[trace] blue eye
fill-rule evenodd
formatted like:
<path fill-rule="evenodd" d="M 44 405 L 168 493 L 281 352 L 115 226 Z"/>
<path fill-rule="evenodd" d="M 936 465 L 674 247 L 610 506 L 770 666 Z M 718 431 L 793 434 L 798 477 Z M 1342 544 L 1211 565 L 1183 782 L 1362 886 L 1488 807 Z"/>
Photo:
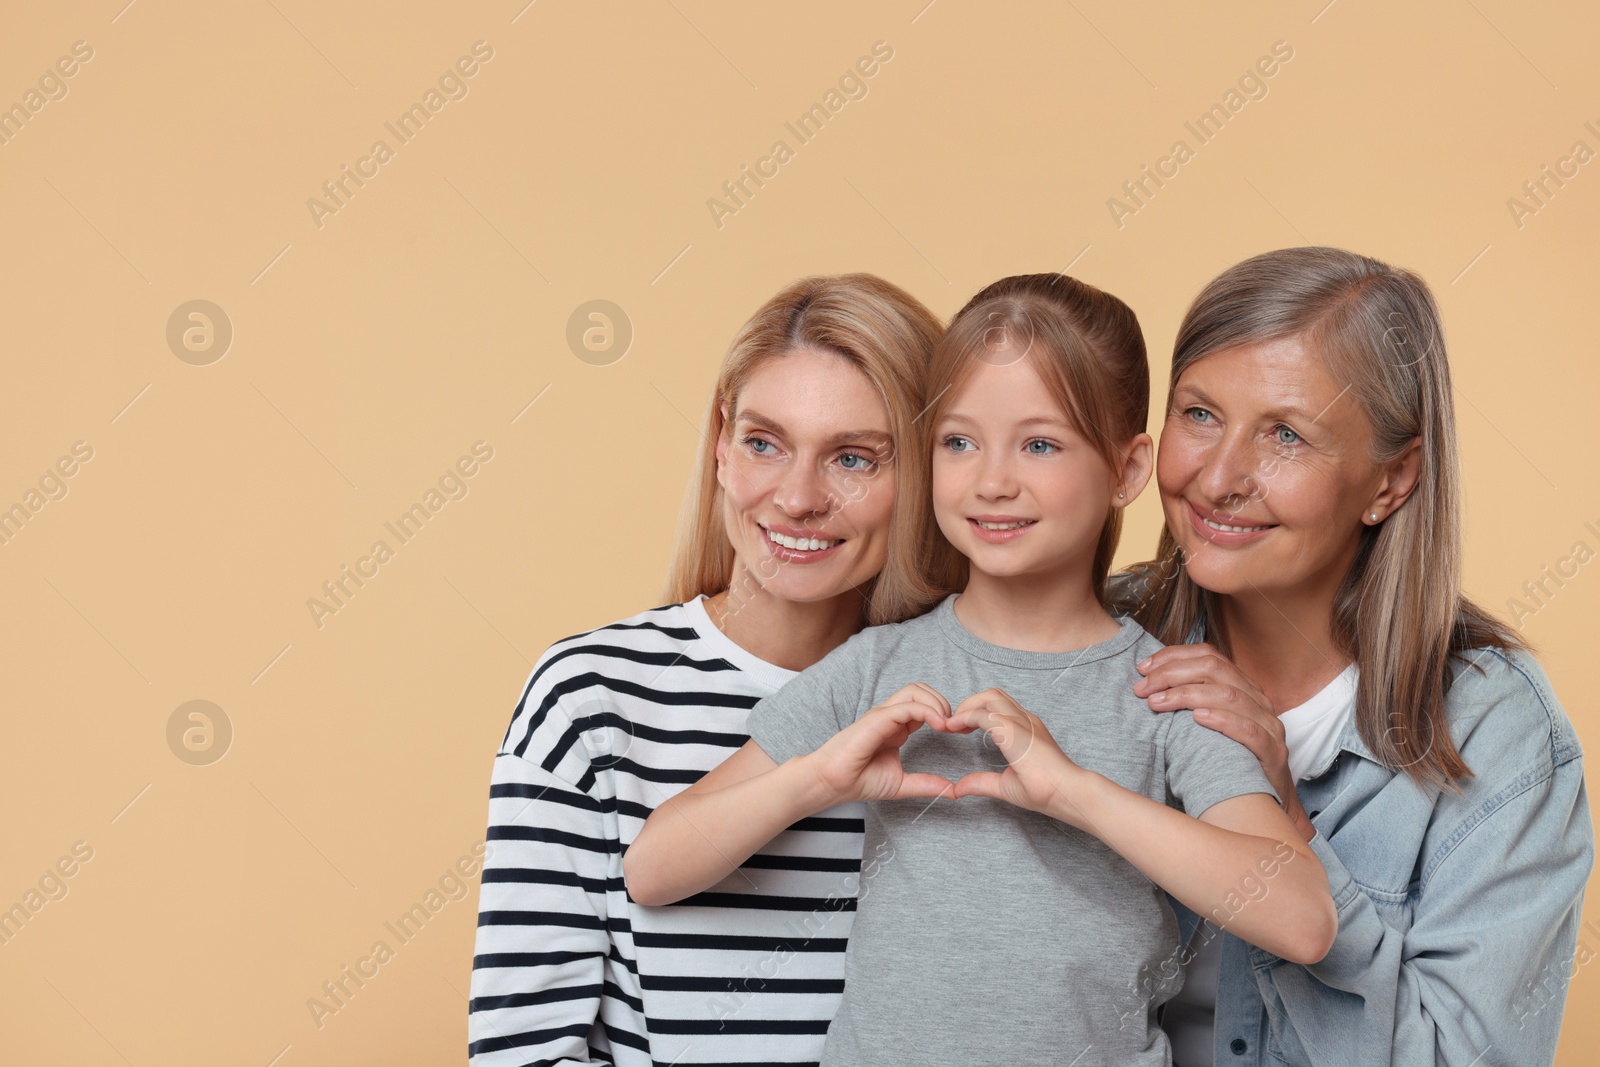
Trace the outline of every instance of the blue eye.
<path fill-rule="evenodd" d="M 946 437 L 942 440 L 941 444 L 951 451 L 965 451 L 964 449 L 960 449 L 953 447 L 955 442 L 962 442 L 969 443 L 965 438 L 958 435 L 951 435 Z"/>
<path fill-rule="evenodd" d="M 1277 441 L 1282 444 L 1289 445 L 1298 443 L 1302 440 L 1299 435 L 1287 426 L 1279 425 L 1274 431 Z"/>
<path fill-rule="evenodd" d="M 856 453 L 844 453 L 839 458 L 841 462 L 847 459 L 859 460 L 864 465 L 856 466 L 846 466 L 845 469 L 854 472 L 860 472 L 868 470 L 877 465 L 877 462 L 869 457 Z"/>
<path fill-rule="evenodd" d="M 1184 414 L 1190 416 L 1193 421 L 1204 423 L 1211 421 L 1214 417 L 1208 410 L 1198 407 L 1192 407 L 1185 410 Z"/>
<path fill-rule="evenodd" d="M 763 438 L 752 436 L 745 436 L 742 441 L 751 451 L 758 455 L 766 455 L 771 454 L 757 448 L 756 445 L 765 445 L 769 446 L 772 444 Z"/>
<path fill-rule="evenodd" d="M 1059 451 L 1059 447 L 1053 443 L 1044 439 L 1035 438 L 1026 443 L 1030 446 L 1037 444 L 1044 445 L 1047 449 L 1052 450 Z M 1032 454 L 1039 455 L 1049 454 L 1049 451 L 1043 451 L 1033 450 Z"/>

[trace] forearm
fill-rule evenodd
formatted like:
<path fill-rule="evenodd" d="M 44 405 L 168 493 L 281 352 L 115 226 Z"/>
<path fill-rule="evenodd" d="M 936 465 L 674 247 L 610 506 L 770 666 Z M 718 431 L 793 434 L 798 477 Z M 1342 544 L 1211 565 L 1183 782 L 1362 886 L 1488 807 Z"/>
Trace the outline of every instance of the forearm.
<path fill-rule="evenodd" d="M 1310 963 L 1321 957 L 1338 926 L 1322 865 L 1295 832 L 1294 825 L 1273 806 L 1282 823 L 1281 834 L 1263 835 L 1237 832 L 1205 822 L 1125 788 L 1096 773 L 1081 770 L 1066 778 L 1052 800 L 1048 814 L 1094 834 L 1188 907 L 1237 936 L 1284 959 Z"/>
<path fill-rule="evenodd" d="M 703 791 L 691 788 L 662 803 L 653 812 L 624 856 L 623 866 L 628 892 L 636 902 L 649 906 L 672 903 L 717 884 L 790 824 L 837 804 L 838 798 L 825 798 L 804 756 L 785 761 L 772 769 L 718 789 Z"/>

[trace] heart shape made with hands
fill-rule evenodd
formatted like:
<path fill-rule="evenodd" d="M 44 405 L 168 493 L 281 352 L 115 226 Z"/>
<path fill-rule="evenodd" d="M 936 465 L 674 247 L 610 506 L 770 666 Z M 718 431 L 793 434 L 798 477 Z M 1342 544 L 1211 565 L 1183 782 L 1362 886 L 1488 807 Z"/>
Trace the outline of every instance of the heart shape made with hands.
<path fill-rule="evenodd" d="M 1056 792 L 1058 780 L 1072 765 L 1038 718 L 996 687 L 972 694 L 951 710 L 948 700 L 926 683 L 910 683 L 873 708 L 848 730 L 838 735 L 836 777 L 854 780 L 846 791 L 862 799 L 985 796 L 1037 810 Z M 932 774 L 907 771 L 900 759 L 900 748 L 922 725 L 944 733 L 970 733 L 981 729 L 1007 762 L 1004 770 L 972 772 L 955 781 Z M 853 731 L 858 736 L 844 740 Z"/>

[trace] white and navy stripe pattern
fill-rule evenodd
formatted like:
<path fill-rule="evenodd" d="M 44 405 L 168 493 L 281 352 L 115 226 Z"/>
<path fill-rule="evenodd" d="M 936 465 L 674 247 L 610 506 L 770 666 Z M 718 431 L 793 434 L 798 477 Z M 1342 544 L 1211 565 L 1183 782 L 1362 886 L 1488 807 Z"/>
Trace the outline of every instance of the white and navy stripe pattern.
<path fill-rule="evenodd" d="M 755 657 L 717 629 L 699 599 L 651 609 L 611 625 L 558 641 L 534 664 L 494 764 L 469 1013 L 469 1058 L 476 1067 L 563 1065 L 815 1064 L 843 989 L 844 949 L 854 912 L 862 849 L 863 806 L 849 804 L 803 820 L 771 842 L 722 883 L 677 905 L 646 909 L 627 898 L 621 858 L 652 809 L 714 767 L 745 742 L 748 710 L 795 674 Z"/>

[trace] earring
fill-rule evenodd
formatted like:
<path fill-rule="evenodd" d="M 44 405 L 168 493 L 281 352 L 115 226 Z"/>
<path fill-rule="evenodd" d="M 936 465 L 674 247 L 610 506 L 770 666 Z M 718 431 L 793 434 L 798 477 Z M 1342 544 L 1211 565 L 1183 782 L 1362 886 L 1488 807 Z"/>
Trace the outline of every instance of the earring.
<path fill-rule="evenodd" d="M 1370 517 L 1372 522 L 1376 523 L 1379 517 L 1377 513 L 1373 512 Z"/>
<path fill-rule="evenodd" d="M 1117 494 L 1117 495 L 1119 499 L 1124 497 L 1124 492 L 1119 490 Z"/>

